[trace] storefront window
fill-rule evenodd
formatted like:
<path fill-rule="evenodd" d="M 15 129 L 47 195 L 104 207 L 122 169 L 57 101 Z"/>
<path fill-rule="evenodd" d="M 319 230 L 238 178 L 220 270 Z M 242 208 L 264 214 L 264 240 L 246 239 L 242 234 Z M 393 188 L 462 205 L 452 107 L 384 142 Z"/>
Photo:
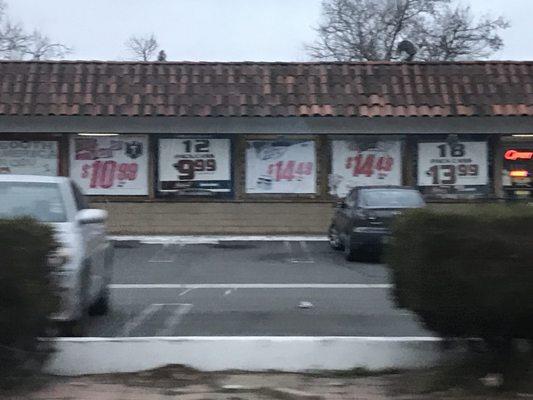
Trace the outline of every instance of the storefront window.
<path fill-rule="evenodd" d="M 506 197 L 510 199 L 533 199 L 533 143 L 516 142 L 514 143 L 507 143 L 504 149 L 504 155 L 502 177 L 502 181 Z"/>
<path fill-rule="evenodd" d="M 166 138 L 159 139 L 158 150 L 158 189 L 159 193 L 183 196 L 198 195 L 219 195 L 230 194 L 233 190 L 231 156 L 231 140 L 227 138 L 214 138 L 203 136 L 190 137 L 186 136 Z"/>
<path fill-rule="evenodd" d="M 340 197 L 345 197 L 350 190 L 359 186 L 369 186 L 402 185 L 402 144 L 401 140 L 358 138 L 353 139 L 335 140 L 331 141 L 332 163 L 332 172 L 329 181 L 330 194 Z"/>
<path fill-rule="evenodd" d="M 116 136 L 75 136 L 71 138 L 70 147 L 70 175 L 84 192 L 89 195 L 148 195 L 148 135 L 118 135 Z"/>
<path fill-rule="evenodd" d="M 446 142 L 419 142 L 418 147 L 418 185 L 421 191 L 429 198 L 454 199 L 485 197 L 489 194 L 488 161 L 488 146 L 486 141 L 448 141 Z"/>
<path fill-rule="evenodd" d="M 0 143 L 0 173 L 11 174 L 37 175 L 54 176 L 58 176 L 58 143 L 55 141 L 31 141 L 9 140 L 11 141 L 2 140 Z"/>
<path fill-rule="evenodd" d="M 313 194 L 317 192 L 316 173 L 316 155 L 315 142 L 311 140 L 251 140 L 247 142 L 246 155 L 246 193 L 251 194 Z"/>

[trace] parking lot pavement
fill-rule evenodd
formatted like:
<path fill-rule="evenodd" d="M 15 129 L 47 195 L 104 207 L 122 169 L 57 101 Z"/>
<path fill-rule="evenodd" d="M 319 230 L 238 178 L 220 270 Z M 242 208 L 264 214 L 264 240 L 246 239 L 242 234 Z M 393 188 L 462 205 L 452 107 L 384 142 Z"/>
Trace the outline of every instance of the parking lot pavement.
<path fill-rule="evenodd" d="M 109 315 L 91 319 L 86 336 L 116 337 L 161 336 L 430 336 L 409 312 L 396 309 L 390 297 L 390 284 L 387 268 L 379 263 L 347 263 L 341 254 L 330 249 L 327 242 L 281 241 L 246 242 L 246 241 L 205 244 L 161 244 L 141 245 L 116 249 L 114 276 L 112 290 L 112 310 Z"/>

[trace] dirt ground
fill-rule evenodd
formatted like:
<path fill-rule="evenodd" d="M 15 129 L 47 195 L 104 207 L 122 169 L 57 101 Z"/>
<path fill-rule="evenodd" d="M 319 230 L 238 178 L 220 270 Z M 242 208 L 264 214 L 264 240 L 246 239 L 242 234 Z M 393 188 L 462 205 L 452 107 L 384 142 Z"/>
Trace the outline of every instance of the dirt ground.
<path fill-rule="evenodd" d="M 437 369 L 398 372 L 390 371 L 377 375 L 370 375 L 364 371 L 354 371 L 324 374 L 260 373 L 233 372 L 203 373 L 179 366 L 171 366 L 142 373 L 97 375 L 81 377 L 36 377 L 21 384 L 13 391 L 0 391 L 0 399 L 13 400 L 142 400 L 169 399 L 198 400 L 224 400 L 291 399 L 347 399 L 358 400 L 405 399 L 451 399 L 455 400 L 522 399 L 533 399 L 532 379 L 522 377 L 520 383 L 512 382 L 512 388 L 486 386 L 500 383 L 498 376 L 489 376 L 485 381 L 457 368 L 452 371 Z"/>

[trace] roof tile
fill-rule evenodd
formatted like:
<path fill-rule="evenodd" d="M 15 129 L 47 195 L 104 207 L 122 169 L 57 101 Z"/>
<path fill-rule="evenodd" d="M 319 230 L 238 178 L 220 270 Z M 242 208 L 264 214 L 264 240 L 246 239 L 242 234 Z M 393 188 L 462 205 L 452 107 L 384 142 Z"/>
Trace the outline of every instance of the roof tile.
<path fill-rule="evenodd" d="M 171 63 L 79 62 L 19 62 L 1 61 L 0 66 L 0 115 L 84 115 L 161 116 L 346 116 L 378 117 L 393 116 L 460 116 L 483 115 L 492 116 L 533 115 L 533 62 L 381 63 Z"/>

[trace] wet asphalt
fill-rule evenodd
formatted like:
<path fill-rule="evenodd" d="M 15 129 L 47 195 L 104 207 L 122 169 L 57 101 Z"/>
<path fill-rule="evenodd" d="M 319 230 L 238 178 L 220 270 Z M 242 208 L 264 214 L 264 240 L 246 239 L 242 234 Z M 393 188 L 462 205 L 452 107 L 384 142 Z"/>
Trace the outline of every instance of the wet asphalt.
<path fill-rule="evenodd" d="M 246 242 L 246 241 L 205 244 L 117 244 L 115 251 L 113 282 L 111 293 L 112 306 L 109 315 L 90 318 L 85 336 L 98 337 L 201 336 L 431 336 L 410 312 L 396 308 L 391 294 L 388 268 L 375 259 L 362 262 L 346 262 L 341 252 L 331 250 L 327 242 L 281 241 Z"/>

